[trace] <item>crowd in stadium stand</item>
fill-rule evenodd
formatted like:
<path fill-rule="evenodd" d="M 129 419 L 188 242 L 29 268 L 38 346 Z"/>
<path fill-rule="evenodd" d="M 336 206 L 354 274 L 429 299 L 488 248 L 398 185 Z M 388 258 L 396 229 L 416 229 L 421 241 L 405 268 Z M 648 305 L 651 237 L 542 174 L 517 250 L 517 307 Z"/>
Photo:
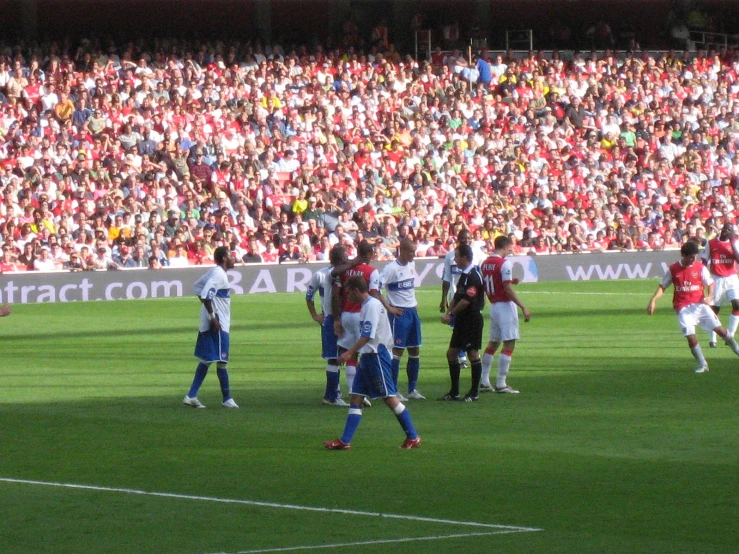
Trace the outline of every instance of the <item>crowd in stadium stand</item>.
<path fill-rule="evenodd" d="M 709 236 L 739 213 L 737 145 L 739 141 L 739 58 L 734 52 L 658 55 L 575 54 L 573 60 L 539 54 L 466 57 L 465 53 L 434 51 L 430 60 L 418 62 L 377 41 L 369 51 L 284 48 L 255 42 L 225 44 L 159 40 L 155 44 L 82 41 L 78 48 L 62 43 L 35 50 L 5 48 L 0 54 L 0 237 L 0 271 L 181 266 L 211 262 L 215 247 L 227 244 L 243 263 L 326 260 L 331 245 L 342 243 L 352 252 L 363 238 L 375 242 L 378 260 L 393 258 L 399 239 L 410 235 L 418 243 L 418 256 L 441 256 L 454 247 L 458 232 L 467 227 L 480 247 L 488 250 L 499 233 L 515 238 L 516 252 L 542 254 L 677 247 L 688 238 Z"/>

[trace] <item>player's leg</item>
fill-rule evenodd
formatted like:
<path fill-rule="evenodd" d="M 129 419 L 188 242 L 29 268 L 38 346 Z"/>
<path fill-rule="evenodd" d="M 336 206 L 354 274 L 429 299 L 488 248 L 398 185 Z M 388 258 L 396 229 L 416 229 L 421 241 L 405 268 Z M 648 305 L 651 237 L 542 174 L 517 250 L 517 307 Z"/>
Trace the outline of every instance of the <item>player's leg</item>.
<path fill-rule="evenodd" d="M 405 434 L 406 438 L 400 448 L 406 449 L 415 448 L 421 445 L 421 440 L 416 431 L 409 412 L 400 399 L 400 395 L 398 395 L 390 378 L 391 372 L 391 367 L 389 356 L 386 356 L 384 352 L 380 352 L 376 357 L 376 362 L 371 367 L 367 366 L 367 371 L 373 373 L 370 383 L 373 388 L 372 395 L 382 397 L 384 402 L 391 410 L 394 414 Z"/>
<path fill-rule="evenodd" d="M 340 374 L 339 370 L 337 338 L 334 329 L 332 315 L 327 315 L 322 326 L 321 334 L 322 338 L 322 356 L 326 361 L 326 386 L 324 394 L 323 403 L 328 405 L 339 406 L 345 406 L 349 405 L 340 398 Z"/>
<path fill-rule="evenodd" d="M 361 423 L 363 401 L 366 395 L 371 394 L 372 372 L 372 363 L 379 363 L 371 358 L 378 358 L 373 354 L 366 354 L 361 357 L 357 371 L 355 380 L 353 380 L 350 398 L 349 408 L 342 437 L 333 441 L 325 441 L 324 446 L 329 449 L 336 450 L 346 450 L 350 448 L 350 444 L 356 431 Z M 370 372 L 366 371 L 369 366 Z"/>
<path fill-rule="evenodd" d="M 405 350 L 404 348 L 393 347 L 392 351 L 391 370 L 391 378 L 396 389 L 400 395 L 398 386 L 400 366 L 403 354 Z M 400 401 L 407 401 L 407 398 L 401 395 Z"/>
<path fill-rule="evenodd" d="M 458 355 L 458 361 L 461 367 L 466 367 L 468 364 L 468 360 L 466 351 L 464 349 L 460 349 Z M 453 330 L 455 326 L 456 317 L 452 315 L 449 325 Z"/>
<path fill-rule="evenodd" d="M 732 310 L 727 328 L 728 333 L 733 337 L 736 335 L 737 330 L 739 327 L 739 299 L 732 299 L 731 302 Z M 739 296 L 739 291 L 733 291 L 736 292 Z"/>
<path fill-rule="evenodd" d="M 195 371 L 194 377 L 189 390 L 183 401 L 184 404 L 198 408 L 206 408 L 198 399 L 197 396 L 199 390 L 202 385 L 207 374 L 211 362 L 216 361 L 220 359 L 220 340 L 218 331 L 209 330 L 199 332 L 196 342 L 194 355 L 200 362 Z"/>
<path fill-rule="evenodd" d="M 507 385 L 506 379 L 510 368 L 512 356 L 515 348 L 516 340 L 508 340 L 503 342 L 503 347 L 500 354 L 498 364 L 498 375 L 497 375 L 495 391 L 499 393 L 518 393 L 518 391 Z"/>
<path fill-rule="evenodd" d="M 229 360 L 230 342 L 229 332 L 219 331 L 218 334 L 219 345 L 218 343 L 219 360 L 217 363 L 217 374 L 222 395 L 223 400 L 222 405 L 228 408 L 238 408 L 238 406 L 231 396 L 229 377 L 227 366 Z"/>
<path fill-rule="evenodd" d="M 492 392 L 494 389 L 490 381 L 490 374 L 494 360 L 494 357 L 497 350 L 501 343 L 497 341 L 490 340 L 487 345 L 483 354 L 482 359 L 481 392 Z"/>
<path fill-rule="evenodd" d="M 708 372 L 708 365 L 706 361 L 696 335 L 696 326 L 701 323 L 701 316 L 705 320 L 702 326 L 706 331 L 710 331 L 712 328 L 720 326 L 720 322 L 712 326 L 705 324 L 712 321 L 718 322 L 718 318 L 709 307 L 703 304 L 693 304 L 682 309 L 678 314 L 678 324 L 682 330 L 682 334 L 686 339 L 692 354 L 698 363 L 698 367 L 695 370 L 696 373 Z"/>
<path fill-rule="evenodd" d="M 408 310 L 409 323 L 408 329 L 405 335 L 406 340 L 405 345 L 408 351 L 408 359 L 406 367 L 406 372 L 408 379 L 408 398 L 415 399 L 425 399 L 421 393 L 417 390 L 417 386 L 420 370 L 420 347 L 422 343 L 421 328 L 421 324 L 417 309 Z"/>
<path fill-rule="evenodd" d="M 194 377 L 189 390 L 183 401 L 184 404 L 199 408 L 206 408 L 197 398 L 198 392 L 207 374 L 210 364 L 200 361 L 195 371 Z"/>
<path fill-rule="evenodd" d="M 471 314 L 468 329 L 468 338 L 466 346 L 471 370 L 471 387 L 464 399 L 466 401 L 477 401 L 479 394 L 479 390 L 482 372 L 482 362 L 479 353 L 482 343 L 482 337 L 484 325 L 484 318 L 480 312 Z"/>
<path fill-rule="evenodd" d="M 457 330 L 455 329 L 452 335 L 452 340 L 446 354 L 449 369 L 450 379 L 450 391 L 438 400 L 459 400 L 459 383 L 461 368 L 459 361 L 459 356 L 460 348 L 455 346 L 455 334 L 457 334 Z"/>
<path fill-rule="evenodd" d="M 715 331 L 711 331 L 710 334 L 709 347 L 712 348 L 716 348 L 717 346 L 717 335 Z M 714 306 L 710 306 L 713 312 L 717 315 L 720 313 L 720 308 L 719 304 Z"/>
<path fill-rule="evenodd" d="M 739 346 L 734 339 L 722 325 L 714 312 L 702 305 L 698 305 L 699 323 L 702 328 L 707 331 L 713 331 L 724 341 L 726 345 L 730 347 L 735 354 L 739 356 Z"/>

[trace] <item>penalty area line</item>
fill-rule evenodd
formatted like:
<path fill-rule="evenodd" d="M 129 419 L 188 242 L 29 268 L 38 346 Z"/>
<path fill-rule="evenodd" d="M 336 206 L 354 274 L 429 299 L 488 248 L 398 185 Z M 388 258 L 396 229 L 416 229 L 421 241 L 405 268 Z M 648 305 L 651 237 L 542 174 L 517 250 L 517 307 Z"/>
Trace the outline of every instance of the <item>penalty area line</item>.
<path fill-rule="evenodd" d="M 444 535 L 421 537 L 417 537 L 390 539 L 383 539 L 353 542 L 316 545 L 310 545 L 248 550 L 243 550 L 232 553 L 221 552 L 212 554 L 252 554 L 306 550 L 330 549 L 335 548 L 351 547 L 367 545 L 406 543 L 412 542 L 444 540 L 451 539 L 519 533 L 523 533 L 541 531 L 541 529 L 510 529 L 495 531 Z"/>
<path fill-rule="evenodd" d="M 333 508 L 329 508 L 275 503 L 242 499 L 235 499 L 140 490 L 134 489 L 42 481 L 0 477 L 0 482 L 30 485 L 126 494 L 195 501 L 245 505 L 276 509 L 330 513 L 404 520 L 484 528 L 504 530 L 515 532 L 527 532 L 542 531 L 542 529 L 517 526 L 453 520 L 420 516 L 371 512 Z"/>

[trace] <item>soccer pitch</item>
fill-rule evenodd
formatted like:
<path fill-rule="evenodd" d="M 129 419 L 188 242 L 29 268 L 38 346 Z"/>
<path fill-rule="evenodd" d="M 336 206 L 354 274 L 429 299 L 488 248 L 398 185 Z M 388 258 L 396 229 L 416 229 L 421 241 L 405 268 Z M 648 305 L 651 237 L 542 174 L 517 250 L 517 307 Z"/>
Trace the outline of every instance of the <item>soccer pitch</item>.
<path fill-rule="evenodd" d="M 352 552 L 641 553 L 723 553 L 739 551 L 739 455 L 737 401 L 739 361 L 726 347 L 708 350 L 706 334 L 698 333 L 711 369 L 708 374 L 693 375 L 694 362 L 678 328 L 669 298 L 662 299 L 654 316 L 645 315 L 656 280 L 631 281 L 521 284 L 517 290 L 532 312 L 532 322 L 523 325 L 508 381 L 521 395 L 483 394 L 477 404 L 435 402 L 449 388 L 445 352 L 451 331 L 439 322 L 439 289 L 418 290 L 424 333 L 419 390 L 430 399 L 407 404 L 424 443 L 419 450 L 397 450 L 404 436 L 392 413 L 379 402 L 367 409 L 350 451 L 326 451 L 321 442 L 341 435 L 347 410 L 320 405 L 326 377 L 320 355 L 319 327 L 309 317 L 302 294 L 247 295 L 233 298 L 231 389 L 241 410 L 223 410 L 214 366 L 198 396 L 209 408 L 198 411 L 181 405 L 197 362 L 192 358 L 199 305 L 196 298 L 15 306 L 13 315 L 0 321 L 2 364 L 0 368 L 0 553 L 150 553 Z M 469 370 L 463 370 L 462 391 L 469 385 Z"/>

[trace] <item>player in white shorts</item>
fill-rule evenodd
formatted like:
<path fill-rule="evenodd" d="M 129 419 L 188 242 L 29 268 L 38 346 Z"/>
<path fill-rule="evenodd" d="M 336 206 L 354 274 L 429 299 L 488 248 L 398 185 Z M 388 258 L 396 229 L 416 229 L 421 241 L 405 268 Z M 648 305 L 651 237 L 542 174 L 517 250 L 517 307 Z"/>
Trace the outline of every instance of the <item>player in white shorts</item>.
<path fill-rule="evenodd" d="M 731 303 L 732 309 L 727 329 L 730 335 L 734 336 L 739 326 L 739 278 L 737 270 L 737 260 L 739 260 L 739 242 L 735 238 L 734 226 L 727 222 L 721 229 L 719 236 L 709 241 L 706 245 L 703 257 L 715 283 L 712 307 L 713 311 L 718 314 L 722 305 Z M 716 334 L 712 331 L 709 346 L 716 347 Z"/>

